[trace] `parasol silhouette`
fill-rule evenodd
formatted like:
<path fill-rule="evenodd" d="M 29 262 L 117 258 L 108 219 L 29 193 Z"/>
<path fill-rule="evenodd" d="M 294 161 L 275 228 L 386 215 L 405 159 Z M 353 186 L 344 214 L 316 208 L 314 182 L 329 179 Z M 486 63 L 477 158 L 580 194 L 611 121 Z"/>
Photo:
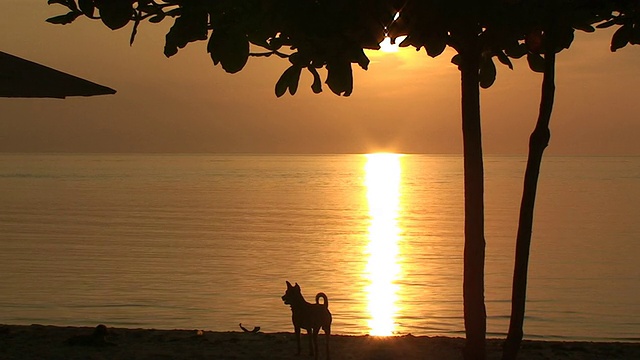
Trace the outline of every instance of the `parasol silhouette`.
<path fill-rule="evenodd" d="M 21 98 L 57 98 L 61 99 L 71 96 L 91 96 L 98 95 L 115 94 L 116 90 L 48 67 L 10 54 L 6 53 L 0 51 L 0 97 Z"/>

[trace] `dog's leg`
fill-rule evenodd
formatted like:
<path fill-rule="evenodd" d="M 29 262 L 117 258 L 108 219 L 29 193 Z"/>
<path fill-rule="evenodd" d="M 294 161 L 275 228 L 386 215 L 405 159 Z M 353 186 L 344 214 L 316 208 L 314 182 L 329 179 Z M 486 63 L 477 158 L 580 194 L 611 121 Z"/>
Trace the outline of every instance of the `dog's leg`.
<path fill-rule="evenodd" d="M 313 328 L 308 328 L 307 331 L 307 336 L 309 339 L 309 355 L 312 356 L 314 355 L 313 344 Z"/>
<path fill-rule="evenodd" d="M 315 356 L 314 359 L 317 360 L 318 360 L 318 336 L 320 329 L 320 327 L 316 327 L 312 329 L 312 335 L 313 351 Z"/>
<path fill-rule="evenodd" d="M 300 355 L 301 353 L 301 331 L 300 327 L 296 326 L 294 326 L 297 343 L 297 355 Z"/>
<path fill-rule="evenodd" d="M 323 326 L 323 331 L 324 329 L 326 339 L 325 343 L 326 349 L 326 359 L 329 360 L 330 360 L 329 341 L 330 341 L 331 329 L 330 325 L 326 326 Z"/>

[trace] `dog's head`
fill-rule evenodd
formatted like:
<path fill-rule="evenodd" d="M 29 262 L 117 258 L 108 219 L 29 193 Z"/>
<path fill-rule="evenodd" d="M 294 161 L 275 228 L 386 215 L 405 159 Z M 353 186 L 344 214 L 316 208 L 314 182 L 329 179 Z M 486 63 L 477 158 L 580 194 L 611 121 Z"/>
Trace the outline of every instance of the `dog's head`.
<path fill-rule="evenodd" d="M 288 281 L 286 281 L 287 289 L 284 295 L 281 297 L 284 303 L 284 304 L 289 305 L 296 302 L 296 299 L 302 298 L 300 286 L 296 283 L 293 285 Z"/>

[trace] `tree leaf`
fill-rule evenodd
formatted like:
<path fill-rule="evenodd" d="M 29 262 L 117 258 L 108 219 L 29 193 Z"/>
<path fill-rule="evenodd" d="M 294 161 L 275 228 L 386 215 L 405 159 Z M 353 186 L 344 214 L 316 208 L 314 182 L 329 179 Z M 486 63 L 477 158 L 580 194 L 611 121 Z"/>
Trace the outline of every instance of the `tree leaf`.
<path fill-rule="evenodd" d="M 211 34 L 208 46 L 208 50 L 214 63 L 214 64 L 221 63 L 223 69 L 229 73 L 236 73 L 241 70 L 246 64 L 248 60 L 250 47 L 247 35 L 236 29 L 229 29 L 227 30 L 214 30 Z"/>
<path fill-rule="evenodd" d="M 95 12 L 95 8 L 94 4 L 92 0 L 78 0 L 78 4 L 81 11 L 87 16 L 91 18 L 94 17 Z"/>
<path fill-rule="evenodd" d="M 559 29 L 558 30 L 555 35 L 555 47 L 554 51 L 559 52 L 563 49 L 568 49 L 572 43 L 574 39 L 574 30 L 571 26 L 567 26 Z"/>
<path fill-rule="evenodd" d="M 182 14 L 182 9 L 181 7 L 177 7 L 177 8 L 172 9 L 166 12 L 165 15 L 173 17 L 178 16 Z"/>
<path fill-rule="evenodd" d="M 312 66 L 308 66 L 307 69 L 310 71 L 314 78 L 314 80 L 311 86 L 312 91 L 317 94 L 321 92 L 322 92 L 322 88 L 321 79 L 319 74 L 316 69 Z"/>
<path fill-rule="evenodd" d="M 589 24 L 574 24 L 574 27 L 575 29 L 590 33 L 595 32 L 595 28 Z"/>
<path fill-rule="evenodd" d="M 462 56 L 459 54 L 457 54 L 453 56 L 451 60 L 451 63 L 458 66 L 459 69 L 462 63 Z"/>
<path fill-rule="evenodd" d="M 178 39 L 176 35 L 177 30 L 173 30 L 178 26 L 178 19 L 176 19 L 173 26 L 172 26 L 167 34 L 166 33 L 165 39 L 164 54 L 166 57 L 170 57 L 178 53 Z M 218 64 L 215 61 L 214 64 Z"/>
<path fill-rule="evenodd" d="M 327 62 L 327 69 L 328 73 L 326 83 L 334 94 L 339 95 L 349 96 L 353 89 L 353 77 L 351 63 L 345 59 L 338 59 Z"/>
<path fill-rule="evenodd" d="M 513 69 L 513 65 L 512 63 L 506 54 L 502 51 L 498 51 L 496 54 L 496 55 L 498 59 L 502 64 L 507 65 L 512 71 Z"/>
<path fill-rule="evenodd" d="M 289 76 L 289 93 L 294 96 L 297 91 L 302 68 L 298 66 L 293 66 L 286 70 L 292 72 Z"/>
<path fill-rule="evenodd" d="M 46 19 L 47 22 L 54 24 L 59 24 L 64 25 L 72 22 L 82 13 L 80 13 L 72 11 L 68 13 L 63 15 L 56 16 Z"/>
<path fill-rule="evenodd" d="M 264 36 L 260 36 L 260 34 L 254 33 L 249 33 L 248 36 L 249 42 L 252 44 L 268 49 L 270 48 L 270 46 L 266 39 L 268 38 Z"/>
<path fill-rule="evenodd" d="M 528 51 L 526 45 L 515 42 L 510 46 L 505 49 L 506 56 L 507 55 L 512 58 L 518 59 L 522 57 L 528 53 Z"/>
<path fill-rule="evenodd" d="M 130 38 L 130 46 L 132 46 L 134 42 L 135 38 L 137 34 L 137 29 L 139 25 L 140 21 L 140 19 L 138 18 L 136 18 L 132 32 Z"/>
<path fill-rule="evenodd" d="M 76 5 L 75 1 L 71 0 L 48 0 L 47 4 L 49 5 L 54 4 L 60 4 L 66 7 L 75 12 L 77 12 L 78 9 Z"/>
<path fill-rule="evenodd" d="M 281 97 L 286 91 L 289 85 L 289 83 L 290 69 L 293 67 L 290 67 L 286 70 L 285 70 L 279 79 L 275 86 L 275 94 L 277 97 Z"/>
<path fill-rule="evenodd" d="M 277 97 L 281 97 L 286 91 L 288 88 L 290 94 L 294 96 L 297 91 L 302 68 L 294 65 L 292 65 L 283 73 L 276 84 L 275 89 L 275 93 Z"/>
<path fill-rule="evenodd" d="M 407 47 L 413 45 L 417 47 L 420 46 L 414 43 L 414 38 L 410 35 L 409 35 L 405 37 L 398 46 L 401 47 Z"/>
<path fill-rule="evenodd" d="M 166 36 L 165 51 L 165 55 L 169 57 L 177 53 L 178 48 L 183 48 L 190 42 L 201 40 L 206 40 L 208 36 L 208 14 L 203 8 L 195 6 L 196 7 L 184 8 L 181 16 L 177 17 L 173 25 Z"/>
<path fill-rule="evenodd" d="M 302 66 L 306 66 L 304 57 L 301 55 L 299 51 L 296 52 L 291 54 L 290 54 L 288 58 L 289 62 L 293 65 Z M 307 64 L 308 63 L 308 59 L 306 59 Z"/>
<path fill-rule="evenodd" d="M 492 57 L 488 57 L 483 60 L 480 67 L 479 76 L 479 83 L 481 87 L 485 89 L 490 87 L 495 81 L 497 73 L 495 65 L 493 62 Z"/>
<path fill-rule="evenodd" d="M 525 37 L 525 43 L 530 52 L 538 54 L 542 53 L 544 51 L 543 42 L 543 34 L 541 30 L 536 29 L 529 32 Z"/>
<path fill-rule="evenodd" d="M 616 24 L 616 19 L 612 19 L 598 25 L 595 27 L 601 29 L 610 27 Z"/>
<path fill-rule="evenodd" d="M 268 40 L 269 47 L 268 48 L 269 50 L 276 51 L 280 49 L 283 45 L 284 39 L 280 37 L 276 37 Z"/>
<path fill-rule="evenodd" d="M 76 12 L 80 12 L 80 11 L 77 6 L 75 1 L 73 0 L 67 0 L 68 7 L 72 10 Z"/>
<path fill-rule="evenodd" d="M 447 43 L 447 33 L 433 32 L 426 36 L 425 41 L 425 47 L 426 51 L 429 56 L 434 58 L 441 54 L 445 50 Z"/>
<path fill-rule="evenodd" d="M 626 24 L 622 26 L 613 34 L 610 48 L 612 52 L 614 52 L 619 49 L 627 45 L 631 39 L 631 35 L 632 27 Z"/>
<path fill-rule="evenodd" d="M 530 69 L 535 72 L 540 72 L 540 73 L 544 72 L 545 63 L 545 59 L 540 55 L 538 54 L 528 53 L 527 55 L 527 59 Z"/>
<path fill-rule="evenodd" d="M 150 18 L 149 17 L 149 22 L 154 23 L 160 23 L 166 17 L 164 13 L 161 12 L 154 16 Z"/>
<path fill-rule="evenodd" d="M 138 11 L 149 14 L 158 14 L 162 12 L 161 8 L 156 6 L 152 3 L 147 3 L 139 2 L 137 8 Z"/>
<path fill-rule="evenodd" d="M 640 44 L 640 24 L 636 24 L 633 28 L 631 32 L 630 38 L 629 40 L 630 44 L 635 45 Z"/>
<path fill-rule="evenodd" d="M 119 0 L 117 1 L 104 1 L 100 3 L 99 10 L 101 19 L 104 24 L 112 30 L 116 30 L 126 26 L 134 14 L 134 10 L 130 1 L 125 1 Z"/>
<path fill-rule="evenodd" d="M 369 65 L 370 61 L 364 52 L 361 48 L 359 48 L 355 50 L 355 61 L 362 69 L 367 70 Z"/>

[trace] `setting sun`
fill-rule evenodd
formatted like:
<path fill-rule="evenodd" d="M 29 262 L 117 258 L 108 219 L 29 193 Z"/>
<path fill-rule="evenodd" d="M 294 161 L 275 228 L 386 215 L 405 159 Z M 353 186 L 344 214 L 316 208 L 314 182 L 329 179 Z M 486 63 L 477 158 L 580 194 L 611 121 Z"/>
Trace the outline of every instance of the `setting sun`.
<path fill-rule="evenodd" d="M 384 52 L 391 53 L 393 53 L 398 52 L 399 48 L 399 44 L 407 37 L 405 36 L 401 36 L 395 39 L 394 43 L 392 43 L 391 38 L 387 36 L 383 40 L 379 45 L 380 45 L 380 50 Z"/>

